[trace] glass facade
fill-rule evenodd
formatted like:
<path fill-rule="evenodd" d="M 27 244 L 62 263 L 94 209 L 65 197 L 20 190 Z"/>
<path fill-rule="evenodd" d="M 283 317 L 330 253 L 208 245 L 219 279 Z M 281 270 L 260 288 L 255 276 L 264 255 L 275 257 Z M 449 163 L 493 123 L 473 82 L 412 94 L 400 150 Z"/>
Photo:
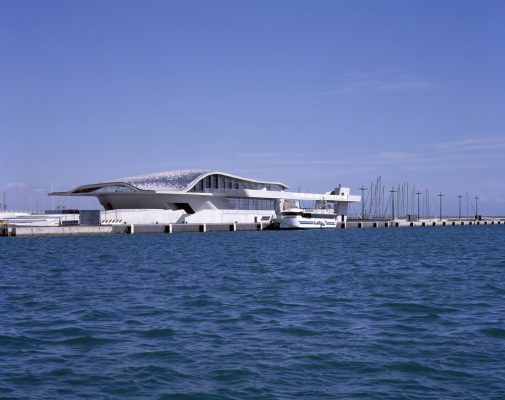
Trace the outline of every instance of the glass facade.
<path fill-rule="evenodd" d="M 136 190 L 131 187 L 127 186 L 113 185 L 115 186 L 109 186 L 103 187 L 93 192 L 96 193 L 104 193 L 123 192 L 136 192 L 134 191 Z"/>
<path fill-rule="evenodd" d="M 231 209 L 242 210 L 275 210 L 275 200 L 270 199 L 252 198 L 238 198 L 230 197 L 226 199 Z"/>
<path fill-rule="evenodd" d="M 265 183 L 260 183 L 248 181 L 216 174 L 214 174 L 204 178 L 196 183 L 189 191 L 192 192 L 203 192 L 207 191 L 206 189 L 212 190 L 237 189 L 242 189 L 261 190 L 265 189 L 271 191 L 281 191 L 285 189 L 281 185 Z"/>

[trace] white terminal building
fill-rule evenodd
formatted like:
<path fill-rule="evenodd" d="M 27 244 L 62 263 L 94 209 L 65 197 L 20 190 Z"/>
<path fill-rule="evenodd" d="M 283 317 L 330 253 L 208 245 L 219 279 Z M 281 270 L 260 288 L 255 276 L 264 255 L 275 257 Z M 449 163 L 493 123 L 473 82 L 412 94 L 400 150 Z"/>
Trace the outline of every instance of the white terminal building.
<path fill-rule="evenodd" d="M 312 202 L 316 209 L 331 209 L 337 215 L 336 222 L 346 222 L 349 204 L 361 200 L 360 196 L 350 194 L 350 189 L 339 185 L 333 190 L 323 194 L 290 192 L 284 183 L 251 179 L 217 171 L 203 170 L 175 170 L 164 172 L 123 178 L 112 181 L 83 185 L 69 191 L 50 193 L 54 196 L 95 196 L 106 210 L 100 213 L 101 224 L 143 224 L 158 223 L 162 224 L 177 223 L 199 224 L 220 223 L 251 223 L 268 222 L 279 216 L 282 211 L 300 207 L 300 202 Z"/>

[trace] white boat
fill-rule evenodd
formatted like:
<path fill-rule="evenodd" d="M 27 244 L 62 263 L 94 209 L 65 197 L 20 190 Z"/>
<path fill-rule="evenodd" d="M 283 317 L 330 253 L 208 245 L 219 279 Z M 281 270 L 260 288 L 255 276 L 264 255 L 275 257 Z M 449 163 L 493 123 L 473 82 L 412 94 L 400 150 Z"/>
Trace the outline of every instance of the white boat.
<path fill-rule="evenodd" d="M 279 224 L 280 229 L 311 229 L 332 228 L 336 228 L 337 215 L 335 214 L 333 210 L 325 209 L 310 209 L 312 210 L 296 208 L 291 208 L 280 213 L 280 217 L 277 218 L 275 222 Z"/>

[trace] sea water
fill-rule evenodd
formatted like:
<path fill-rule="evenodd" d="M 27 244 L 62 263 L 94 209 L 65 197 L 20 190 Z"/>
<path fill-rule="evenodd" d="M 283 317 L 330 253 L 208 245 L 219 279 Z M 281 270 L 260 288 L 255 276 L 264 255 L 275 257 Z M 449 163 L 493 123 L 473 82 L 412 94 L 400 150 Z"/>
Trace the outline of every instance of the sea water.
<path fill-rule="evenodd" d="M 0 398 L 33 399 L 115 399 L 119 398 L 196 399 L 505 399 L 505 226 L 468 227 L 206 233 L 17 238 L 0 238 Z"/>

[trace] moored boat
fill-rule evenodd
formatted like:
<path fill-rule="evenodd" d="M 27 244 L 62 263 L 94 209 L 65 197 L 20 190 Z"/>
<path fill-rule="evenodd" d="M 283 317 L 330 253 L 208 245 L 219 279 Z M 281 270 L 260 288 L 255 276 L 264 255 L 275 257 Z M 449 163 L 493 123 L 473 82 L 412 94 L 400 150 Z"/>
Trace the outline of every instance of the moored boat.
<path fill-rule="evenodd" d="M 336 227 L 337 216 L 332 209 L 310 209 L 292 208 L 281 212 L 279 217 L 275 220 L 279 225 L 280 229 L 311 229 L 334 228 Z"/>

